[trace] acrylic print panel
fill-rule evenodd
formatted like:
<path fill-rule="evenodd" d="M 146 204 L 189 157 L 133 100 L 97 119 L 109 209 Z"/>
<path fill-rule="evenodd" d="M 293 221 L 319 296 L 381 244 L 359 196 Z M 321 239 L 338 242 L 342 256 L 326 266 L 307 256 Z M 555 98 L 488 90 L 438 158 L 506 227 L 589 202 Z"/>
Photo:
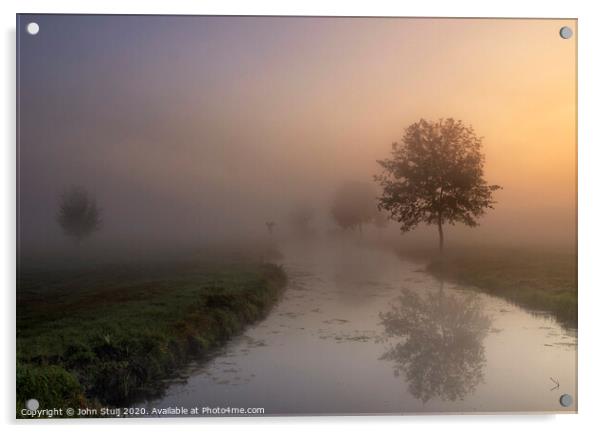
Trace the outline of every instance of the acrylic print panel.
<path fill-rule="evenodd" d="M 470 19 L 174 16 L 19 15 L 18 20 L 18 232 L 16 417 L 219 416 L 529 412 L 577 412 L 576 92 L 576 19 Z"/>

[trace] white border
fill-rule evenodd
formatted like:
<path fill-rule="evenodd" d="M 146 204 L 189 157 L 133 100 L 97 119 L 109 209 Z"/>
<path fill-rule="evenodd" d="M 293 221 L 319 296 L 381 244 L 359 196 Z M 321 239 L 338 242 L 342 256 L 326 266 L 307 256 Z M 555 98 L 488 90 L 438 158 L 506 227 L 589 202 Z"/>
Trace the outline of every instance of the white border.
<path fill-rule="evenodd" d="M 495 2 L 458 0 L 452 1 L 384 1 L 374 0 L 318 1 L 314 0 L 194 1 L 168 0 L 153 3 L 118 0 L 90 1 L 22 1 L 1 3 L 3 32 L 2 59 L 5 64 L 1 70 L 4 100 L 0 117 L 5 140 L 1 149 L 0 225 L 3 240 L 0 261 L 3 301 L 2 373 L 0 411 L 3 423 L 22 432 L 42 428 L 49 431 L 80 430 L 105 431 L 109 428 L 117 432 L 134 430 L 164 431 L 172 425 L 180 431 L 197 431 L 220 429 L 264 432 L 285 430 L 300 431 L 308 429 L 332 430 L 340 427 L 350 432 L 371 429 L 398 431 L 406 430 L 480 432 L 487 428 L 488 433 L 530 428 L 548 432 L 592 431 L 601 422 L 596 418 L 601 389 L 600 372 L 602 365 L 599 331 L 601 327 L 599 309 L 602 304 L 602 291 L 597 276 L 598 256 L 602 239 L 600 229 L 602 214 L 599 200 L 602 183 L 602 139 L 599 104 L 602 99 L 601 84 L 602 18 L 598 1 L 551 1 L 499 0 Z M 15 13 L 91 13 L 315 15 L 518 17 L 579 18 L 579 292 L 579 415 L 535 416 L 510 415 L 450 416 L 273 418 L 167 420 L 105 420 L 101 422 L 80 422 L 54 421 L 37 424 L 15 424 L 14 417 L 14 299 L 15 264 Z"/>

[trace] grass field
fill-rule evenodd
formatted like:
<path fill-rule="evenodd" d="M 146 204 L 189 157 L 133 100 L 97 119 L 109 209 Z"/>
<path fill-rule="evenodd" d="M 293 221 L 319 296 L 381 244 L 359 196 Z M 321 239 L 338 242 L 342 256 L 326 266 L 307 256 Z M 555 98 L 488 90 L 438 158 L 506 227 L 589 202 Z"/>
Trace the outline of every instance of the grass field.
<path fill-rule="evenodd" d="M 452 247 L 446 250 L 443 256 L 432 252 L 412 253 L 402 250 L 401 254 L 408 254 L 427 261 L 427 271 L 438 277 L 475 287 L 487 293 L 502 297 L 527 309 L 550 313 L 562 323 L 570 327 L 577 327 L 577 253 L 555 248 L 540 248 L 532 247 L 524 248 L 498 247 Z"/>
<path fill-rule="evenodd" d="M 280 267 L 267 264 L 216 263 L 210 264 L 179 263 L 118 266 L 107 266 L 96 270 L 47 271 L 20 271 L 18 276 L 17 319 L 17 411 L 21 409 L 28 398 L 40 400 L 40 408 L 92 406 L 96 404 L 116 405 L 155 389 L 160 380 L 193 356 L 200 356 L 239 332 L 248 324 L 265 316 L 283 289 L 286 278 Z"/>

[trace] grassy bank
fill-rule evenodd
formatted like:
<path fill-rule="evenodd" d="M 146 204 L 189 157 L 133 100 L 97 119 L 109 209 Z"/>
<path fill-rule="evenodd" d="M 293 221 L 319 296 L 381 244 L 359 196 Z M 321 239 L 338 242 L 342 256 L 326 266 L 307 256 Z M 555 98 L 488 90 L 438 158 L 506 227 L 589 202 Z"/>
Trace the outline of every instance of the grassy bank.
<path fill-rule="evenodd" d="M 562 323 L 571 327 L 577 327 L 577 257 L 575 252 L 550 248 L 469 247 L 453 247 L 448 249 L 442 258 L 438 253 L 423 253 L 416 256 L 427 260 L 427 271 L 438 277 L 477 288 L 487 293 L 502 297 L 525 308 L 550 313 Z"/>
<path fill-rule="evenodd" d="M 28 398 L 40 400 L 40 408 L 89 406 L 100 404 L 118 405 L 139 395 L 155 390 L 159 381 L 193 356 L 199 356 L 243 330 L 244 326 L 265 316 L 278 299 L 287 278 L 278 266 L 262 264 L 185 264 L 179 263 L 105 268 L 85 271 L 20 271 L 18 281 L 17 314 L 17 410 L 21 409 Z"/>

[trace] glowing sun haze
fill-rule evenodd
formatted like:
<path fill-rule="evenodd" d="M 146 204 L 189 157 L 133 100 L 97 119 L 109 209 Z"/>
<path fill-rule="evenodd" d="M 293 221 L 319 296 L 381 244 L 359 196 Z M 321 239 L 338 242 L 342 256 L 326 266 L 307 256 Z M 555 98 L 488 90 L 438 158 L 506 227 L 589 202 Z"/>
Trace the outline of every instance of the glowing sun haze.
<path fill-rule="evenodd" d="M 371 181 L 379 169 L 375 161 L 388 156 L 392 142 L 400 139 L 404 128 L 421 118 L 454 117 L 472 125 L 484 141 L 486 179 L 505 188 L 496 194 L 499 202 L 477 230 L 457 229 L 457 236 L 491 236 L 574 242 L 576 221 L 576 20 L 457 19 L 54 16 L 31 16 L 41 27 L 37 36 L 19 35 L 20 164 L 19 168 L 21 233 L 24 244 L 51 244 L 62 239 L 55 220 L 56 197 L 65 186 L 81 184 L 93 191 L 105 213 L 102 235 L 106 242 L 121 239 L 183 239 L 264 230 L 264 221 L 284 217 L 296 203 L 309 202 L 326 221 L 332 192 L 346 179 Z M 565 24 L 575 30 L 572 40 L 560 39 L 558 31 Z"/>

